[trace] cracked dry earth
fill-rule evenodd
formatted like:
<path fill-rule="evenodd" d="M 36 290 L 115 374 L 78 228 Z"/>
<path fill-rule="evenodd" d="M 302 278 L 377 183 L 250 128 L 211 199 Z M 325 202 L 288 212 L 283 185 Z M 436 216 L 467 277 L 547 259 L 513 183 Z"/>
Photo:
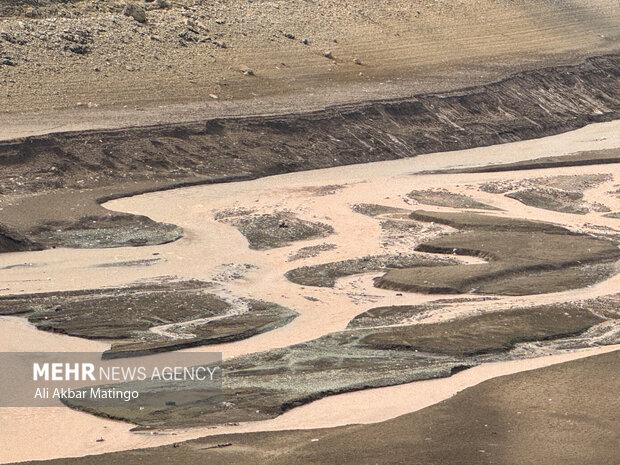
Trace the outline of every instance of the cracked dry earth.
<path fill-rule="evenodd" d="M 486 379 L 614 350 L 620 342 L 618 272 L 620 222 L 596 209 L 563 211 L 504 195 L 508 183 L 512 191 L 533 186 L 578 190 L 583 205 L 605 205 L 611 212 L 620 210 L 620 200 L 613 192 L 620 176 L 617 164 L 476 173 L 420 174 L 424 171 L 453 168 L 455 159 L 465 166 L 506 163 L 551 156 L 564 156 L 587 150 L 612 150 L 620 147 L 620 123 L 610 121 L 549 138 L 456 152 L 425 155 L 410 159 L 282 175 L 236 183 L 191 187 L 115 200 L 103 205 L 109 210 L 140 215 L 183 228 L 183 237 L 172 243 L 120 249 L 57 249 L 0 255 L 0 279 L 2 287 L 0 333 L 11 350 L 79 348 L 107 354 L 132 347 L 146 353 L 162 350 L 222 351 L 225 404 L 206 408 L 193 402 L 165 405 L 169 386 L 136 384 L 164 404 L 160 409 L 113 408 L 79 401 L 43 411 L 8 409 L 2 421 L 16 444 L 26 444 L 35 419 L 47 436 L 36 453 L 3 443 L 3 461 L 50 459 L 157 446 L 199 437 L 241 432 L 268 431 L 382 422 L 437 402 Z M 84 432 L 79 438 L 47 428 L 58 420 Z M 91 313 L 101 295 L 113 295 L 117 306 Z M 139 452 L 160 461 L 169 449 L 158 448 Z M 122 454 L 76 462 L 127 460 Z M 188 383 L 174 387 L 192 397 L 196 386 Z M 235 339 L 210 339 L 212 333 L 236 334 Z M 203 460 L 187 452 L 187 464 Z M 217 458 L 235 457 L 235 447 Z M 105 436 L 106 441 L 92 446 L 95 436 Z"/>

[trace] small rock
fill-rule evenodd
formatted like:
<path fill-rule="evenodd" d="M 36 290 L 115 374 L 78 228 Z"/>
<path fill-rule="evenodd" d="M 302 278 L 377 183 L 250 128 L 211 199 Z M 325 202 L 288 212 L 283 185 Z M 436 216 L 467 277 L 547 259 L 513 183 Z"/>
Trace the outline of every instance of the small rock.
<path fill-rule="evenodd" d="M 242 69 L 243 74 L 247 76 L 255 76 L 254 70 L 247 68 L 243 70 Z"/>
<path fill-rule="evenodd" d="M 139 5 L 135 3 L 128 3 L 125 8 L 123 12 L 125 16 L 131 17 L 135 20 L 140 23 L 146 23 L 147 19 L 146 15 L 146 11 Z"/>
<path fill-rule="evenodd" d="M 199 39 L 197 35 L 191 31 L 189 29 L 178 34 L 179 37 L 184 40 L 188 42 L 197 42 Z"/>
<path fill-rule="evenodd" d="M 288 33 L 284 33 L 283 36 L 289 39 L 295 39 L 295 36 L 292 34 Z"/>
<path fill-rule="evenodd" d="M 301 41 L 302 44 L 307 45 L 309 44 L 309 40 L 307 38 L 303 38 Z"/>
<path fill-rule="evenodd" d="M 68 50 L 76 54 L 83 55 L 90 53 L 90 47 L 88 46 L 76 44 L 76 45 L 69 46 L 65 46 L 65 50 Z"/>
<path fill-rule="evenodd" d="M 333 53 L 331 51 L 327 51 L 324 53 L 324 57 L 328 58 L 329 59 L 333 59 L 334 57 L 333 58 Z"/>
<path fill-rule="evenodd" d="M 362 65 L 362 63 L 360 59 L 356 58 L 353 61 L 354 64 L 358 65 Z"/>

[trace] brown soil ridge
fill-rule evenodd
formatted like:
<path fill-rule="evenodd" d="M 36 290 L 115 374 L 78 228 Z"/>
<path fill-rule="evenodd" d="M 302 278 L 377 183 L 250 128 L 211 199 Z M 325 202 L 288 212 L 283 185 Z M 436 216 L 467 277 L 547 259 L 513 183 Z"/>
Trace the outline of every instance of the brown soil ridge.
<path fill-rule="evenodd" d="M 12 231 L 1 225 L 0 226 L 0 252 L 11 252 L 22 251 L 41 250 L 40 246 L 27 238 L 16 232 Z"/>
<path fill-rule="evenodd" d="M 479 173 L 485 173 L 532 170 L 554 168 L 581 166 L 611 164 L 620 163 L 620 149 L 608 149 L 592 151 L 587 151 L 555 157 L 543 157 L 530 160 L 520 161 L 512 163 L 496 164 L 466 168 L 459 168 L 421 171 L 415 174 L 423 175 L 430 174 L 456 174 Z"/>
<path fill-rule="evenodd" d="M 0 143 L 0 165 L 3 175 L 0 181 L 0 193 L 27 196 L 18 199 L 19 208 L 5 208 L 0 215 L 0 224 L 11 225 L 32 217 L 30 210 L 45 209 L 45 196 L 79 191 L 82 200 L 93 194 L 83 205 L 124 196 L 187 185 L 250 179 L 289 172 L 409 157 L 424 153 L 456 150 L 546 136 L 575 129 L 590 123 L 616 119 L 620 114 L 620 55 L 607 55 L 588 59 L 579 65 L 553 67 L 518 73 L 494 83 L 443 93 L 418 95 L 408 98 L 329 107 L 324 110 L 278 116 L 231 117 L 186 124 L 175 124 L 114 130 L 98 130 L 37 136 Z M 65 230 L 80 222 L 82 216 L 65 222 L 82 210 L 71 194 L 62 208 L 56 207 L 55 219 Z M 165 242 L 173 238 L 169 231 L 155 226 L 155 236 L 149 243 Z M 41 225 L 33 219 L 25 229 L 13 228 L 27 237 Z M 67 245 L 57 238 L 49 238 L 40 248 Z M 118 244 L 127 245 L 127 228 L 120 228 Z M 32 193 L 38 193 L 35 206 L 29 199 Z"/>
<path fill-rule="evenodd" d="M 617 119 L 620 114 L 620 55 L 609 55 L 587 59 L 579 65 L 554 67 L 518 73 L 495 83 L 442 93 L 417 95 L 407 98 L 330 107 L 320 111 L 280 116 L 263 116 L 214 119 L 196 123 L 34 136 L 0 144 L 0 164 L 6 172 L 0 185 L 0 192 L 30 192 L 70 187 L 89 188 L 130 181 L 165 180 L 234 175 L 257 177 L 288 172 L 408 157 L 423 153 L 440 152 L 497 144 L 550 135 L 575 129 L 590 123 Z"/>
<path fill-rule="evenodd" d="M 436 257 L 430 257 L 418 255 L 387 255 L 367 256 L 365 257 L 296 268 L 286 272 L 285 277 L 290 281 L 301 286 L 334 287 L 338 278 L 371 272 L 378 272 L 401 268 L 446 266 L 456 264 L 453 260 Z"/>

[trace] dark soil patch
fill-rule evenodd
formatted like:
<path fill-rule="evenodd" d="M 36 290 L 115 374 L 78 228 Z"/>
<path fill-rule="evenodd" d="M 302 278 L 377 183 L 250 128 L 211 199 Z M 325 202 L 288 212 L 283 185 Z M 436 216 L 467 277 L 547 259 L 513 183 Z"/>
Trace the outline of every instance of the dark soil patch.
<path fill-rule="evenodd" d="M 526 205 L 538 208 L 566 213 L 581 214 L 587 214 L 590 209 L 586 206 L 582 205 L 583 194 L 575 192 L 567 192 L 556 189 L 540 189 L 530 188 L 506 194 L 507 197 L 517 200 Z"/>
<path fill-rule="evenodd" d="M 244 339 L 286 324 L 298 314 L 274 304 L 251 300 L 245 301 L 246 307 L 243 312 L 234 311 L 230 304 L 209 292 L 210 284 L 198 281 L 185 281 L 172 283 L 119 288 L 10 296 L 0 298 L 0 315 L 28 314 L 28 318 L 38 329 L 91 339 L 108 339 L 120 341 L 103 354 L 103 358 L 126 357 Z M 171 328 L 172 338 L 152 330 L 174 324 L 180 324 L 179 328 Z M 195 323 L 184 327 L 183 324 L 195 320 Z"/>
<path fill-rule="evenodd" d="M 34 250 L 41 250 L 42 246 L 16 232 L 8 230 L 5 226 L 0 225 L 0 253 L 7 252 L 25 251 Z"/>
<path fill-rule="evenodd" d="M 251 209 L 237 208 L 227 209 L 219 211 L 214 214 L 214 219 L 219 220 L 230 218 L 247 216 L 255 212 Z"/>
<path fill-rule="evenodd" d="M 388 215 L 406 215 L 410 213 L 410 211 L 406 209 L 387 206 L 375 204 L 355 204 L 351 206 L 351 210 L 358 213 L 368 216 L 373 217 Z"/>
<path fill-rule="evenodd" d="M 518 295 L 545 293 L 589 285 L 614 273 L 613 267 L 588 266 L 612 262 L 620 258 L 620 250 L 615 243 L 585 235 L 571 234 L 568 230 L 551 224 L 466 213 L 435 213 L 418 211 L 411 214 L 414 219 L 440 222 L 462 229 L 470 230 L 440 237 L 417 247 L 420 251 L 443 254 L 476 256 L 488 260 L 489 264 L 469 265 L 458 265 L 449 267 L 421 269 L 417 268 L 392 270 L 374 281 L 377 286 L 396 290 L 431 293 L 458 293 L 473 292 Z"/>
<path fill-rule="evenodd" d="M 312 222 L 296 218 L 293 214 L 285 212 L 271 214 L 254 215 L 220 219 L 220 221 L 232 224 L 245 236 L 251 249 L 262 250 L 287 246 L 294 242 L 328 236 L 334 232 L 332 226 L 319 222 Z"/>
<path fill-rule="evenodd" d="M 334 184 L 328 185 L 307 188 L 306 190 L 310 192 L 315 196 L 319 196 L 334 195 L 338 191 L 346 187 L 346 185 L 339 185 Z"/>
<path fill-rule="evenodd" d="M 402 305 L 378 307 L 373 308 L 354 317 L 347 326 L 347 329 L 351 329 L 368 328 L 380 326 L 386 326 L 402 324 L 406 324 L 409 320 L 429 311 L 435 311 L 461 303 L 466 302 L 485 301 L 498 299 L 493 297 L 479 297 L 475 298 L 465 298 L 443 299 L 436 300 L 425 304 L 417 305 Z"/>
<path fill-rule="evenodd" d="M 491 361 L 511 359 L 510 349 L 518 342 L 550 340 L 578 335 L 604 319 L 578 306 L 546 306 L 496 313 L 443 323 L 402 327 L 354 330 L 330 334 L 315 340 L 281 349 L 242 356 L 222 363 L 224 405 L 215 405 L 200 401 L 200 384 L 191 382 L 177 383 L 143 382 L 131 383 L 132 388 L 148 391 L 148 395 L 166 398 L 167 392 L 182 390 L 191 401 L 154 410 L 140 410 L 126 406 L 104 406 L 91 404 L 89 400 L 72 400 L 67 403 L 74 408 L 84 409 L 96 414 L 130 421 L 143 426 L 194 426 L 272 418 L 287 410 L 328 395 L 368 388 L 405 383 L 417 380 L 448 376 L 461 368 Z M 588 342 L 577 338 L 567 343 L 576 347 Z"/>
<path fill-rule="evenodd" d="M 454 261 L 430 257 L 415 255 L 379 255 L 328 263 L 312 266 L 305 266 L 288 271 L 285 275 L 289 281 L 302 285 L 322 287 L 333 287 L 337 279 L 342 277 L 370 272 L 384 271 L 395 268 L 425 267 L 444 266 L 454 264 Z"/>
<path fill-rule="evenodd" d="M 336 244 L 331 244 L 326 243 L 313 246 L 303 247 L 288 257 L 287 261 L 293 261 L 301 259 L 310 258 L 315 257 L 321 254 L 321 252 L 332 250 L 338 247 Z"/>
<path fill-rule="evenodd" d="M 109 358 L 132 357 L 199 346 L 232 342 L 245 339 L 286 325 L 296 317 L 298 313 L 273 303 L 264 302 L 250 299 L 242 303 L 247 306 L 246 312 L 239 314 L 232 314 L 223 318 L 218 318 L 211 321 L 199 321 L 189 327 L 184 331 L 176 331 L 178 338 L 174 339 L 147 334 L 133 342 L 114 344 L 111 349 L 103 354 L 103 358 Z"/>
<path fill-rule="evenodd" d="M 505 193 L 506 197 L 515 199 L 526 205 L 564 213 L 585 214 L 591 210 L 601 212 L 610 211 L 607 207 L 598 203 L 591 203 L 584 200 L 584 192 L 612 179 L 611 174 L 593 174 L 589 175 L 566 175 L 528 179 L 517 181 L 501 181 L 482 184 L 479 189 L 491 193 Z"/>
<path fill-rule="evenodd" d="M 585 175 L 563 175 L 523 179 L 518 181 L 510 180 L 498 181 L 483 183 L 478 187 L 482 191 L 492 193 L 504 193 L 530 187 L 556 189 L 573 193 L 581 193 L 598 186 L 604 182 L 611 180 L 613 176 L 609 174 L 589 174 Z"/>
<path fill-rule="evenodd" d="M 400 326 L 378 331 L 361 339 L 359 344 L 375 348 L 386 348 L 398 350 L 411 350 L 457 356 L 466 356 L 510 350 L 516 343 L 566 337 L 581 333 L 593 325 L 604 320 L 589 312 L 573 307 L 564 308 L 560 306 L 545 306 L 500 313 L 490 313 L 465 319 L 461 319 L 438 324 Z"/>
<path fill-rule="evenodd" d="M 166 260 L 162 258 L 152 258 L 150 259 L 145 259 L 124 261 L 105 263 L 94 265 L 94 267 L 109 268 L 122 267 L 145 266 L 153 266 L 165 262 Z"/>
<path fill-rule="evenodd" d="M 0 196 L 0 220 L 13 231 L 34 243 L 38 249 L 60 247 L 90 248 L 95 247 L 116 247 L 163 244 L 182 237 L 182 228 L 169 224 L 156 222 L 145 216 L 111 212 L 100 205 L 102 202 L 134 192 L 139 193 L 154 189 L 152 185 L 128 184 L 121 184 L 108 188 L 78 190 L 62 189 L 47 193 L 8 199 Z M 161 190 L 167 186 L 160 185 Z"/>
<path fill-rule="evenodd" d="M 438 310 L 448 305 L 447 303 L 442 305 L 409 305 L 395 306 L 375 307 L 353 318 L 347 325 L 347 329 L 368 328 L 378 326 L 387 326 L 400 324 L 411 318 L 432 308 Z"/>
<path fill-rule="evenodd" d="M 501 210 L 497 208 L 478 201 L 469 196 L 457 193 L 453 193 L 443 189 L 437 190 L 425 190 L 411 191 L 407 196 L 412 199 L 421 204 L 457 208 L 465 208 L 491 210 Z"/>
<path fill-rule="evenodd" d="M 557 234 L 572 234 L 569 230 L 561 226 L 552 223 L 530 220 L 502 217 L 498 216 L 464 212 L 435 212 L 419 210 L 410 213 L 409 217 L 416 220 L 426 222 L 434 222 L 447 225 L 459 229 L 469 229 L 476 230 L 481 229 L 491 231 L 502 231 L 525 232 L 529 231 L 546 232 Z"/>
<path fill-rule="evenodd" d="M 59 221 L 44 223 L 29 233 L 30 237 L 45 248 L 63 247 L 78 248 L 100 248 L 155 245 L 171 242 L 182 237 L 182 228 L 175 225 L 156 222 L 145 216 L 139 215 L 112 214 L 105 216 L 84 217 L 73 223 Z"/>

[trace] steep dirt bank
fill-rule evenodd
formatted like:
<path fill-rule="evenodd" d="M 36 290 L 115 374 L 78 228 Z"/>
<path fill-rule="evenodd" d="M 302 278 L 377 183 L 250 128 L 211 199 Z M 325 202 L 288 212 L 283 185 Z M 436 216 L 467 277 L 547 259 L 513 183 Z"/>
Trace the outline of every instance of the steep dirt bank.
<path fill-rule="evenodd" d="M 620 116 L 620 56 L 605 56 L 586 60 L 582 65 L 552 68 L 520 73 L 495 83 L 442 94 L 420 95 L 405 99 L 332 107 L 322 111 L 292 115 L 218 119 L 205 122 L 105 131 L 91 131 L 32 137 L 0 144 L 0 164 L 3 170 L 0 192 L 12 196 L 1 200 L 0 224 L 6 224 L 29 237 L 48 221 L 59 222 L 59 229 L 67 229 L 97 209 L 95 199 L 119 197 L 130 193 L 161 189 L 185 183 L 208 183 L 252 178 L 288 172 L 408 157 L 419 154 L 503 143 L 555 134 L 598 121 L 607 121 Z M 39 194 L 33 203 L 33 192 L 53 193 L 54 202 Z M 46 219 L 49 206 L 53 203 L 54 215 Z M 31 209 L 43 214 L 25 214 Z M 77 192 L 84 201 L 75 202 Z M 65 224 L 67 217 L 73 218 L 69 225 Z M 54 246 L 48 240 L 44 246 Z"/>
<path fill-rule="evenodd" d="M 109 131 L 91 131 L 34 137 L 2 143 L 0 159 L 6 174 L 0 185 L 1 193 L 21 193 L 62 188 L 86 188 L 131 181 L 160 180 L 170 181 L 199 176 L 247 175 L 256 177 L 287 172 L 407 157 L 423 153 L 448 151 L 515 141 L 549 135 L 577 128 L 589 123 L 614 119 L 620 116 L 620 54 L 589 59 L 580 65 L 545 69 L 517 74 L 495 83 L 447 93 L 417 95 L 409 98 L 332 107 L 322 111 L 281 116 L 215 119 L 200 123 L 159 126 Z"/>

